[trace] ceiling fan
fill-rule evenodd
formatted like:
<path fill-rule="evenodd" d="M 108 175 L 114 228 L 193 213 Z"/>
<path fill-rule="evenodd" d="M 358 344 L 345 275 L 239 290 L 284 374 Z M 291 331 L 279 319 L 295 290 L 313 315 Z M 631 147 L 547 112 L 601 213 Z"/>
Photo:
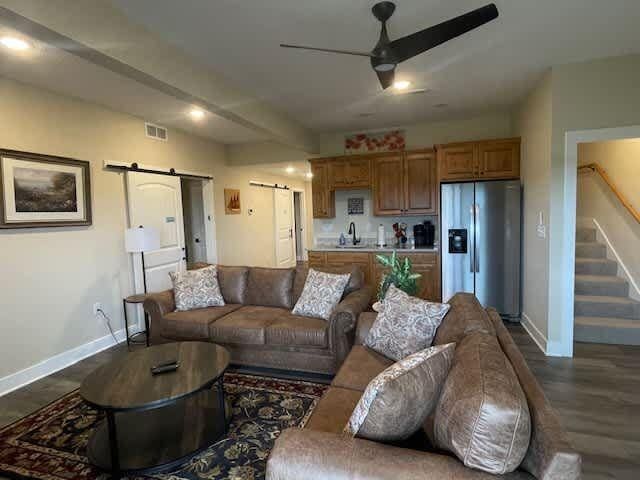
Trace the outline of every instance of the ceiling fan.
<path fill-rule="evenodd" d="M 394 3 L 390 1 L 382 1 L 374 5 L 372 9 L 373 14 L 382 24 L 379 40 L 371 52 L 362 52 L 347 50 L 330 49 L 288 44 L 279 44 L 282 47 L 359 56 L 369 57 L 372 66 L 384 90 L 394 83 L 395 70 L 398 64 L 476 28 L 497 18 L 499 14 L 496 6 L 492 3 L 462 15 L 404 37 L 392 41 L 388 38 L 386 23 L 393 14 L 396 8 Z"/>

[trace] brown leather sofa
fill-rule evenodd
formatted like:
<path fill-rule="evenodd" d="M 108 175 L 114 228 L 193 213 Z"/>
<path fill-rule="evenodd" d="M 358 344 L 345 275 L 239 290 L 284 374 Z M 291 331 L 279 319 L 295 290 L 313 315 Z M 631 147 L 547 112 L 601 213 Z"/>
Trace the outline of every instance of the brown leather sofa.
<path fill-rule="evenodd" d="M 304 428 L 285 430 L 277 440 L 268 460 L 266 480 L 366 480 L 438 480 L 453 479 L 486 480 L 497 477 L 508 479 L 574 480 L 580 477 L 581 458 L 570 446 L 566 434 L 516 345 L 494 309 L 484 310 L 472 295 L 460 294 L 451 301 L 452 307 L 437 332 L 434 344 L 448 343 L 453 340 L 457 343 L 470 336 L 486 339 L 489 334 L 496 347 L 502 351 L 515 372 L 527 400 L 531 417 L 531 437 L 524 459 L 516 471 L 502 475 L 494 475 L 467 467 L 452 454 L 432 447 L 429 438 L 433 438 L 433 416 L 425 422 L 424 429 L 402 444 L 390 445 L 352 437 L 341 433 L 369 381 L 394 362 L 364 346 L 363 342 L 375 318 L 376 313 L 362 313 L 358 321 L 355 345 Z M 495 377 L 490 370 L 494 368 L 505 368 L 506 363 L 483 364 L 477 361 L 468 369 L 487 369 L 488 377 Z M 469 362 L 470 356 L 461 354 L 453 362 Z M 456 394 L 463 398 L 470 396 L 463 386 Z M 455 421 L 467 421 L 459 418 Z"/>
<path fill-rule="evenodd" d="M 335 374 L 353 345 L 355 325 L 359 314 L 368 307 L 373 295 L 372 288 L 364 284 L 363 272 L 357 266 L 322 269 L 334 272 L 350 272 L 351 276 L 342 299 L 328 320 L 293 315 L 291 311 L 302 293 L 308 270 L 304 265 L 293 269 L 218 266 L 218 280 L 226 305 L 186 311 L 176 311 L 172 290 L 152 294 L 144 301 L 144 308 L 151 318 L 151 344 L 173 341 L 211 341 L 225 346 L 230 350 L 233 363 L 246 366 L 276 368 L 326 374 Z"/>

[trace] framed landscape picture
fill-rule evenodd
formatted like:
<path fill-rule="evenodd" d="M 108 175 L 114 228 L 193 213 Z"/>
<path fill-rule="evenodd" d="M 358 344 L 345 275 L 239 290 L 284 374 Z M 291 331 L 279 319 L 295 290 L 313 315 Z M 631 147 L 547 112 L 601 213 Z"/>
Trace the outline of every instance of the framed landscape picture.
<path fill-rule="evenodd" d="M 54 156 L 0 149 L 0 228 L 24 228 L 66 226 L 86 226 L 91 224 L 90 162 Z"/>

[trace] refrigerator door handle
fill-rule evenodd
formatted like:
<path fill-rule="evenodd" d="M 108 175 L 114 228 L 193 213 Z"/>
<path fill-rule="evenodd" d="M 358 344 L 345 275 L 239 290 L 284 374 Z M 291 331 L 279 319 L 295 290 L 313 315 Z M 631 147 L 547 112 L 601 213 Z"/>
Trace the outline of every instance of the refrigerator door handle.
<path fill-rule="evenodd" d="M 476 203 L 475 208 L 475 217 L 476 221 L 475 226 L 475 231 L 476 237 L 474 243 L 474 247 L 479 239 L 480 235 L 480 205 Z M 480 260 L 479 249 L 475 249 L 474 260 L 475 258 L 475 273 L 480 273 Z"/>
<path fill-rule="evenodd" d="M 468 237 L 468 245 L 470 261 L 470 273 L 475 273 L 475 264 L 476 262 L 475 257 L 476 253 L 475 244 L 475 205 L 471 205 L 469 209 L 470 213 L 470 220 L 469 227 L 470 231 Z"/>

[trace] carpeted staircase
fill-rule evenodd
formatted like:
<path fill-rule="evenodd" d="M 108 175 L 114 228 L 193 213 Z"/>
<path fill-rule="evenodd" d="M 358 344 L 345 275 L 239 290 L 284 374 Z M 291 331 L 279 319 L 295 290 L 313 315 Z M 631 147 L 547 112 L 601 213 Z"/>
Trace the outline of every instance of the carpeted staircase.
<path fill-rule="evenodd" d="M 595 228 L 578 228 L 576 234 L 575 299 L 575 309 L 574 340 L 580 342 L 588 342 L 633 345 L 640 345 L 640 303 L 629 297 L 629 285 L 627 281 L 617 276 L 618 266 L 617 262 L 606 258 L 606 245 L 597 242 Z"/>

